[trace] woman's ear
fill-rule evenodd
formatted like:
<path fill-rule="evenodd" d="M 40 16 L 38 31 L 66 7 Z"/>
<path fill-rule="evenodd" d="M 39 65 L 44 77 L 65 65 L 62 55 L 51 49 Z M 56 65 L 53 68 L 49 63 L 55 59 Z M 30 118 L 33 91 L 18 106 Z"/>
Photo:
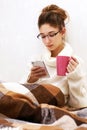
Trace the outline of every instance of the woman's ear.
<path fill-rule="evenodd" d="M 62 39 L 62 40 L 66 40 L 65 39 L 66 28 L 64 26 L 61 31 Z"/>
<path fill-rule="evenodd" d="M 64 35 L 66 31 L 66 28 L 64 26 L 61 31 L 61 34 Z"/>

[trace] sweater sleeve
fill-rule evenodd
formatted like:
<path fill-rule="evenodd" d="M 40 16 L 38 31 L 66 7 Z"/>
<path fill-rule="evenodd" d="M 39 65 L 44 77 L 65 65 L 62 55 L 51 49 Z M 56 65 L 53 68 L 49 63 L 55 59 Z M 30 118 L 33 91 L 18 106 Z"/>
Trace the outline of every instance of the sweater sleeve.
<path fill-rule="evenodd" d="M 82 107 L 87 107 L 87 88 L 86 75 L 82 70 L 82 66 L 83 65 L 79 64 L 76 69 L 72 72 L 68 74 L 67 75 L 68 82 L 69 86 L 69 97 L 70 97 L 69 101 L 69 105 L 77 108 Z"/>

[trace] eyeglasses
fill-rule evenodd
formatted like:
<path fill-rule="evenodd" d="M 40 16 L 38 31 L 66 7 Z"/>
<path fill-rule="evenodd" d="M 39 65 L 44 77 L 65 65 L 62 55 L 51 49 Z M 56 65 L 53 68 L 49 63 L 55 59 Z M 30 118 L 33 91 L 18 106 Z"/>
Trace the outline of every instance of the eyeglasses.
<path fill-rule="evenodd" d="M 50 32 L 46 35 L 42 34 L 37 35 L 37 38 L 42 40 L 46 40 L 45 39 L 47 36 L 50 40 L 57 35 L 60 31 L 56 32 Z"/>

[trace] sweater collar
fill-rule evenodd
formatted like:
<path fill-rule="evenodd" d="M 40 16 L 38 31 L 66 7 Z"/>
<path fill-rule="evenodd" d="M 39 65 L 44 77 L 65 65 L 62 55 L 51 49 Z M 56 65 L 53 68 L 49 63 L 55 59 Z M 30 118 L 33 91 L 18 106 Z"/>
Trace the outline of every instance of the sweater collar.
<path fill-rule="evenodd" d="M 46 51 L 44 55 L 44 57 L 46 64 L 52 67 L 55 67 L 56 65 L 56 57 L 51 57 L 51 53 L 47 48 Z M 60 56 L 71 56 L 73 52 L 71 46 L 67 43 L 65 43 L 65 47 L 63 49 L 58 55 L 58 56 L 62 55 Z"/>

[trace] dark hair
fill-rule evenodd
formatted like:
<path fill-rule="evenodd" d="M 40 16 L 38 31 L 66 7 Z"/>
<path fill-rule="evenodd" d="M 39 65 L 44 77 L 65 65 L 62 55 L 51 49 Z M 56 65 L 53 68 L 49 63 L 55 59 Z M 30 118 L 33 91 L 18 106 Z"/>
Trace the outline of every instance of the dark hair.
<path fill-rule="evenodd" d="M 67 17 L 66 11 L 56 5 L 52 4 L 52 5 L 47 6 L 44 8 L 43 8 L 41 13 L 38 19 L 38 27 L 40 28 L 42 25 L 47 23 L 48 24 L 49 24 L 54 27 L 59 27 L 59 28 L 61 31 L 63 26 L 64 28 L 65 24 L 64 22 Z"/>

